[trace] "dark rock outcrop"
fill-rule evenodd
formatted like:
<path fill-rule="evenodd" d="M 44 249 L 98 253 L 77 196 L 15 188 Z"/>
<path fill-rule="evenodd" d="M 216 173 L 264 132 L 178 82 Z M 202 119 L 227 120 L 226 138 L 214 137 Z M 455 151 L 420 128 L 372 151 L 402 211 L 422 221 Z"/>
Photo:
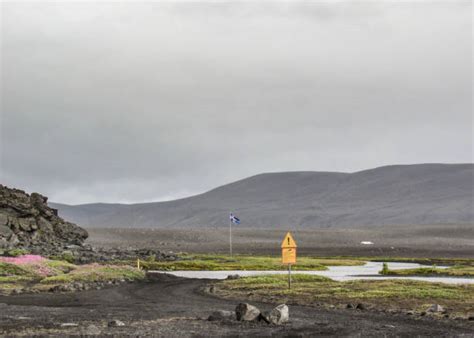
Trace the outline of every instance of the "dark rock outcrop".
<path fill-rule="evenodd" d="M 34 192 L 30 195 L 23 191 L 18 189 L 12 189 L 0 184 L 0 251 L 7 249 L 19 248 L 28 250 L 33 253 L 48 255 L 62 254 L 66 246 L 73 246 L 82 247 L 84 241 L 88 236 L 87 231 L 80 227 L 72 223 L 68 222 L 57 216 L 57 211 L 47 206 L 47 197 Z"/>

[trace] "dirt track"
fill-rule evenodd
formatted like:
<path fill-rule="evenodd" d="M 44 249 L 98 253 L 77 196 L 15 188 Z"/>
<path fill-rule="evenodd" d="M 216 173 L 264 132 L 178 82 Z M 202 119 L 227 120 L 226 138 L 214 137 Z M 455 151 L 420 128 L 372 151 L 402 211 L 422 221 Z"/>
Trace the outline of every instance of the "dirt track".
<path fill-rule="evenodd" d="M 468 321 L 436 320 L 429 318 L 413 318 L 407 315 L 391 315 L 355 310 L 329 310 L 317 308 L 290 305 L 291 322 L 283 326 L 273 326 L 262 323 L 242 323 L 234 321 L 210 322 L 205 319 L 214 310 L 233 310 L 237 302 L 216 298 L 202 292 L 201 288 L 209 281 L 190 279 L 182 279 L 169 276 L 162 276 L 150 281 L 99 290 L 60 294 L 28 294 L 0 297 L 0 334 L 113 334 L 179 336 L 272 336 L 306 336 L 325 335 L 350 336 L 357 335 L 368 336 L 399 335 L 412 336 L 416 335 L 429 336 L 463 335 L 474 336 L 474 324 Z M 119 319 L 126 323 L 126 327 L 107 327 L 107 322 L 113 319 Z M 270 309 L 272 304 L 255 304 L 264 310 Z M 60 327 L 64 323 L 73 323 L 79 326 Z"/>

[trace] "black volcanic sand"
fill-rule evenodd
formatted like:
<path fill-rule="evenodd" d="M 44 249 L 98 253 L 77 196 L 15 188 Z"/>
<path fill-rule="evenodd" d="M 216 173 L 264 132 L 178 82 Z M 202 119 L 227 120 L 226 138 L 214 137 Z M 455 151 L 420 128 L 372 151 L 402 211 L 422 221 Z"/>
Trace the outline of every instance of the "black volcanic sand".
<path fill-rule="evenodd" d="M 234 310 L 237 302 L 216 298 L 201 291 L 207 280 L 185 279 L 169 276 L 163 276 L 151 281 L 124 285 L 108 289 L 60 294 L 26 294 L 0 297 L 0 335 L 68 335 L 72 334 L 97 335 L 150 335 L 170 337 L 207 336 L 291 336 L 296 337 L 321 335 L 378 337 L 385 336 L 470 336 L 474 334 L 474 323 L 466 320 L 458 321 L 411 316 L 404 314 L 395 315 L 350 309 L 344 310 L 336 309 L 328 310 L 319 308 L 290 305 L 290 323 L 280 326 L 268 325 L 262 322 L 241 323 L 233 320 L 210 322 L 205 319 L 211 312 L 217 310 Z M 116 318 L 126 324 L 122 327 L 108 327 L 106 323 Z M 263 304 L 253 303 L 263 310 L 271 309 L 275 304 Z"/>
<path fill-rule="evenodd" d="M 311 255 L 334 256 L 342 255 L 361 256 L 419 257 L 466 258 L 474 258 L 474 225 L 424 225 L 420 226 L 391 226 L 369 227 L 358 229 L 319 229 L 311 230 L 290 228 L 298 245 L 298 251 L 300 255 Z M 155 248 L 166 251 L 196 253 L 228 253 L 229 239 L 228 225 L 216 228 L 190 229 L 113 229 L 95 228 L 87 229 L 91 237 L 86 241 L 94 246 L 109 247 L 122 247 Z M 280 255 L 280 244 L 285 234 L 288 229 L 249 229 L 234 225 L 233 230 L 233 243 L 234 253 Z M 371 241 L 375 245 L 361 245 L 360 241 Z"/>

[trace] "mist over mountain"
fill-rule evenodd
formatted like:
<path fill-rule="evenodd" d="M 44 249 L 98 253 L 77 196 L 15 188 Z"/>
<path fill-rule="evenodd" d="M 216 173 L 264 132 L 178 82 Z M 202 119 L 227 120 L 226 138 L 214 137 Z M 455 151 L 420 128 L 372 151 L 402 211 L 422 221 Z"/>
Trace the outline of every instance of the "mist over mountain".
<path fill-rule="evenodd" d="M 261 174 L 228 184 L 199 195 L 173 201 L 136 204 L 89 204 L 72 206 L 50 202 L 51 207 L 57 208 L 61 217 L 86 227 L 157 227 L 161 228 L 186 227 L 227 226 L 229 211 L 235 212 L 242 221 L 241 227 L 263 228 L 267 227 L 284 228 L 289 226 L 299 228 L 350 227 L 355 228 L 363 226 L 425 224 L 474 224 L 474 164 L 418 164 L 388 166 L 352 173 L 326 172 L 286 172 Z"/>

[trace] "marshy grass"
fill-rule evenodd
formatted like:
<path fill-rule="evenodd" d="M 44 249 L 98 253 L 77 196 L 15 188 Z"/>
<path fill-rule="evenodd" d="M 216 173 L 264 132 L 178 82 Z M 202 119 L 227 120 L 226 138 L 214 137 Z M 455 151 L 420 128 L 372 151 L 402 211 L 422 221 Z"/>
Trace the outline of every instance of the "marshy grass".
<path fill-rule="evenodd" d="M 216 271 L 221 270 L 225 271 L 236 270 L 254 270 L 258 271 L 273 270 L 286 270 L 288 266 L 281 264 L 281 257 L 240 255 L 235 256 L 211 254 L 205 255 L 201 254 L 199 255 L 182 255 L 180 260 L 167 262 L 145 261 L 141 261 L 142 267 L 147 270 L 155 270 L 174 271 L 179 270 L 202 271 Z M 322 270 L 326 270 L 327 266 L 358 265 L 363 265 L 366 261 L 351 259 L 338 259 L 311 257 L 298 257 L 297 262 L 292 268 L 297 271 Z"/>
<path fill-rule="evenodd" d="M 391 270 L 389 269 L 383 273 L 384 275 L 399 276 L 434 276 L 459 277 L 474 277 L 474 266 L 465 266 L 457 265 L 452 267 L 446 268 L 427 267 L 423 267 L 410 269 L 403 269 Z"/>
<path fill-rule="evenodd" d="M 321 276 L 294 274 L 292 278 L 292 288 L 288 290 L 288 280 L 287 275 L 272 275 L 247 277 L 234 280 L 225 280 L 215 284 L 217 294 L 226 297 L 241 299 L 249 298 L 253 300 L 308 305 L 323 303 L 342 306 L 349 304 L 364 303 L 365 305 L 387 309 L 413 309 L 422 308 L 434 303 L 442 304 L 452 311 L 465 314 L 474 311 L 474 285 L 455 285 L 408 280 L 359 280 L 339 282 Z"/>

